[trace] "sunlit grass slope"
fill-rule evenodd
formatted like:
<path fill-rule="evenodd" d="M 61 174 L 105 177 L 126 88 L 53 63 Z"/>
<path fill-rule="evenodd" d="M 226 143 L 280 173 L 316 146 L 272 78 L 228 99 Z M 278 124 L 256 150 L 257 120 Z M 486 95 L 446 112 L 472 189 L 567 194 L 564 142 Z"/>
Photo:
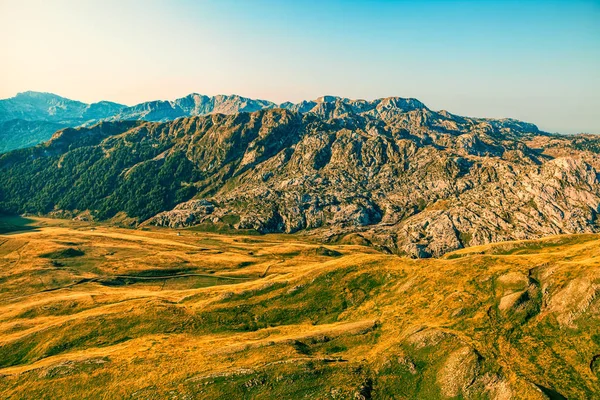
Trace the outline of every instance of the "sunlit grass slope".
<path fill-rule="evenodd" d="M 538 241 L 505 243 L 464 249 L 441 259 L 413 260 L 379 253 L 368 247 L 349 245 L 324 246 L 295 236 L 241 236 L 170 230 L 130 230 L 78 222 L 40 219 L 3 221 L 0 239 L 0 398 L 112 399 L 273 398 L 393 398 L 588 399 L 600 397 L 600 235 L 559 236 Z"/>

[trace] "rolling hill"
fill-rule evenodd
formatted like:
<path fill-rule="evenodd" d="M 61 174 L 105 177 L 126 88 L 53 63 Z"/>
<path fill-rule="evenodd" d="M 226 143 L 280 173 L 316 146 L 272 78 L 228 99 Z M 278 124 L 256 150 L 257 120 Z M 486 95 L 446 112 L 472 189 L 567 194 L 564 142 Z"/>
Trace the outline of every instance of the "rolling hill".
<path fill-rule="evenodd" d="M 0 271 L 0 393 L 3 398 L 38 399 L 50 393 L 56 398 L 326 398 L 383 399 L 387 398 L 544 399 L 591 399 L 600 396 L 600 337 L 598 333 L 600 278 L 600 239 L 598 235 L 570 235 L 474 247 L 451 253 L 442 259 L 413 260 L 376 252 L 370 247 L 349 244 L 324 246 L 297 235 L 271 235 L 259 236 L 213 234 L 190 229 L 177 232 L 162 228 L 130 230 L 79 221 L 0 219 Z"/>

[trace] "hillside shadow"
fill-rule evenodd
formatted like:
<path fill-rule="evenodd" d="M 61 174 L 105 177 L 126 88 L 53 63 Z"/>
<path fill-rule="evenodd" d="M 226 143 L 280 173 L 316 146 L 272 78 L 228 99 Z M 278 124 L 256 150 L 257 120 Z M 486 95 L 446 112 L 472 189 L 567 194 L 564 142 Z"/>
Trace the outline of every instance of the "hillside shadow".
<path fill-rule="evenodd" d="M 39 226 L 33 225 L 37 222 L 34 220 L 29 218 L 18 216 L 0 216 L 0 235 L 8 235 L 22 232 L 31 231 L 38 231 Z"/>
<path fill-rule="evenodd" d="M 536 384 L 535 385 L 551 400 L 567 400 L 566 397 L 565 397 L 556 391 L 552 389 Z"/>

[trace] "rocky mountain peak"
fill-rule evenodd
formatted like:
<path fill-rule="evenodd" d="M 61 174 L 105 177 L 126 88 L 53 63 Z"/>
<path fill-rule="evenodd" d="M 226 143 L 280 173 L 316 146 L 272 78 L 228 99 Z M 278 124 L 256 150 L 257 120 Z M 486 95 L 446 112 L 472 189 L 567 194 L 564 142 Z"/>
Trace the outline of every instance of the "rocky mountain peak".
<path fill-rule="evenodd" d="M 56 94 L 45 92 L 29 91 L 26 91 L 22 92 L 18 92 L 14 98 L 19 99 L 56 99 L 69 100 Z"/>
<path fill-rule="evenodd" d="M 342 98 L 337 96 L 327 95 L 326 95 L 318 97 L 315 101 L 317 103 L 333 103 L 339 100 L 346 101 L 348 101 L 348 99 Z"/>
<path fill-rule="evenodd" d="M 413 110 L 429 110 L 423 103 L 416 99 L 412 98 L 390 97 L 385 98 L 381 99 L 375 101 L 378 108 L 396 109 L 402 112 L 405 112 Z"/>

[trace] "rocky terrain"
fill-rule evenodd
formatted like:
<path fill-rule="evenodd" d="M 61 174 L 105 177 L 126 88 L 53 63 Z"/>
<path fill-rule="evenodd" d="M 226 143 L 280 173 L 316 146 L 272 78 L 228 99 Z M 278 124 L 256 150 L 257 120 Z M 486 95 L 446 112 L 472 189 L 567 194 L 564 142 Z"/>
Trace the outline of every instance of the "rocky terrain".
<path fill-rule="evenodd" d="M 567 157 L 553 157 L 544 153 L 544 149 L 525 143 L 541 134 L 535 126 L 514 121 L 476 120 L 431 111 L 416 100 L 386 99 L 374 102 L 353 102 L 342 99 L 331 99 L 307 105 L 313 107 L 300 122 L 295 115 L 281 112 L 263 115 L 260 129 L 267 135 L 269 123 L 275 129 L 284 123 L 295 137 L 275 138 L 257 136 L 254 142 L 249 143 L 232 177 L 233 184 L 225 185 L 209 198 L 217 207 L 208 206 L 205 200 L 180 204 L 172 211 L 160 214 L 151 221 L 157 225 L 183 226 L 232 214 L 240 216 L 235 228 L 291 232 L 317 229 L 319 235 L 334 240 L 359 232 L 363 239 L 390 251 L 419 257 L 436 256 L 466 246 L 507 240 L 532 238 L 552 234 L 596 231 L 596 214 L 600 205 L 595 155 L 588 154 L 587 162 L 575 151 Z M 282 140 L 293 140 L 292 151 L 279 147 L 269 155 L 263 143 L 276 143 Z M 298 105 L 290 109 L 301 109 L 306 105 Z M 313 114 L 320 118 L 311 121 Z"/>
<path fill-rule="evenodd" d="M 110 121 L 89 128 L 67 129 L 57 132 L 49 143 L 0 156 L 0 209 L 10 213 L 25 212 L 107 220 L 131 225 L 148 224 L 178 228 L 196 225 L 209 229 L 231 229 L 306 234 L 327 242 L 371 244 L 383 251 L 419 257 L 438 256 L 463 247 L 508 240 L 536 238 L 552 234 L 596 232 L 599 228 L 597 214 L 600 209 L 599 142 L 595 136 L 559 136 L 540 132 L 535 125 L 509 119 L 486 119 L 462 117 L 444 111 L 434 112 L 416 99 L 390 98 L 367 101 L 326 96 L 316 100 L 255 111 L 182 118 L 166 123 Z M 187 109 L 204 112 L 202 96 L 190 97 Z"/>

